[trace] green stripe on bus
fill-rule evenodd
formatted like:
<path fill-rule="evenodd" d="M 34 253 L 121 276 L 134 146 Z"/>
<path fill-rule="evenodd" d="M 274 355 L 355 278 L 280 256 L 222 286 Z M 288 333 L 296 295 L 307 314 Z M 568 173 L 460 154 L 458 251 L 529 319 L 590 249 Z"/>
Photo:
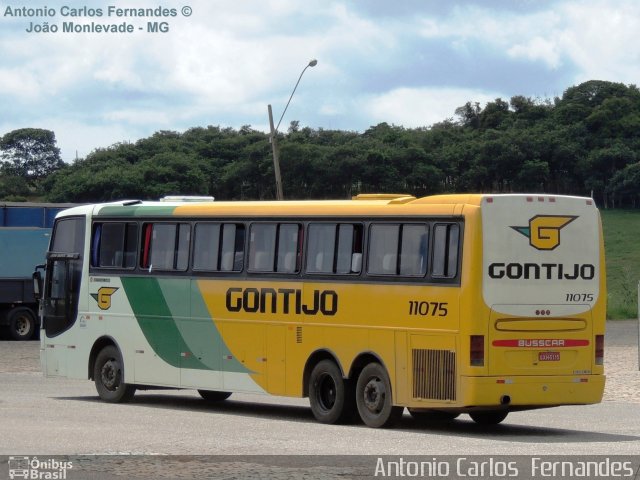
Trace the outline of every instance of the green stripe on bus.
<path fill-rule="evenodd" d="M 123 286 L 135 316 L 142 331 L 155 353 L 172 366 L 179 368 L 252 373 L 232 356 L 210 315 L 196 283 L 186 279 L 130 277 L 122 277 Z"/>
<path fill-rule="evenodd" d="M 129 206 L 114 206 L 110 205 L 101 208 L 95 216 L 121 216 L 125 217 L 148 216 L 171 216 L 176 208 L 176 206 L 139 206 L 135 205 Z"/>
<path fill-rule="evenodd" d="M 196 280 L 191 280 L 191 294 L 190 298 L 191 310 L 190 320 L 179 325 L 186 342 L 194 353 L 201 352 L 203 363 L 217 365 L 216 370 L 243 373 L 254 373 L 238 361 L 225 343 L 221 334 L 210 314 Z"/>
<path fill-rule="evenodd" d="M 124 289 L 139 325 L 154 352 L 170 365 L 179 368 L 183 365 L 187 368 L 209 369 L 196 358 L 189 357 L 188 366 L 184 363 L 185 358 L 180 357 L 182 353 L 189 351 L 172 315 L 171 311 L 165 300 L 157 278 L 123 277 L 122 281 Z"/>

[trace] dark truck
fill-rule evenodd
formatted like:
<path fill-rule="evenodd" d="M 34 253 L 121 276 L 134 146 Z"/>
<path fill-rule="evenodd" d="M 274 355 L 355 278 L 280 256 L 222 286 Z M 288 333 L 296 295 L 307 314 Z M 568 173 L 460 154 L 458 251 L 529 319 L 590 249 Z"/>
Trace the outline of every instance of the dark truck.
<path fill-rule="evenodd" d="M 32 203 L 27 202 L 0 202 L 0 327 L 8 328 L 10 336 L 17 340 L 27 340 L 33 337 L 38 330 L 37 304 L 34 296 L 32 275 L 36 265 L 44 263 L 55 215 L 62 210 L 73 206 L 73 204 Z"/>

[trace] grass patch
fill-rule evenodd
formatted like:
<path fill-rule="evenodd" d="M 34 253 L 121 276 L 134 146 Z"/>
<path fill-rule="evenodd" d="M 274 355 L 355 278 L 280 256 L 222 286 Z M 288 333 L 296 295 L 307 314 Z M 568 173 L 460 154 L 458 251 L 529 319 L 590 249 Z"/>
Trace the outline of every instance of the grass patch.
<path fill-rule="evenodd" d="M 640 279 L 640 210 L 601 210 L 601 211 L 605 245 L 608 299 L 607 317 L 613 319 L 622 319 L 637 318 L 638 310 L 638 283 Z"/>

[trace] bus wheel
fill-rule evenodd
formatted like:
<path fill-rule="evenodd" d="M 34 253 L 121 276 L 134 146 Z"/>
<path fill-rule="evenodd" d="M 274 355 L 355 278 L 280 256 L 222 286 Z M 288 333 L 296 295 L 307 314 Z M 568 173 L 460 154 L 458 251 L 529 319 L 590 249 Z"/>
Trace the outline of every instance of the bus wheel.
<path fill-rule="evenodd" d="M 204 390 L 197 390 L 201 397 L 205 400 L 212 402 L 219 402 L 225 400 L 231 396 L 231 392 L 216 391 Z"/>
<path fill-rule="evenodd" d="M 344 380 L 340 370 L 333 360 L 322 360 L 313 368 L 309 380 L 309 397 L 311 409 L 316 419 L 322 423 L 332 424 L 345 422 L 349 420 L 354 416 L 355 404 L 352 385 L 348 380 Z"/>
<path fill-rule="evenodd" d="M 482 425 L 493 425 L 501 423 L 508 415 L 508 411 L 486 411 L 484 412 L 475 412 L 469 414 L 475 423 Z"/>
<path fill-rule="evenodd" d="M 453 420 L 459 416 L 459 413 L 454 413 L 445 411 L 431 410 L 420 410 L 408 409 L 410 414 L 414 420 L 422 424 L 440 424 L 447 423 Z"/>
<path fill-rule="evenodd" d="M 356 389 L 356 404 L 361 418 L 367 426 L 375 428 L 382 428 L 392 426 L 402 415 L 403 407 L 393 406 L 390 380 L 386 371 L 379 363 L 370 363 L 361 372 L 358 379 Z"/>
<path fill-rule="evenodd" d="M 15 340 L 29 340 L 33 335 L 36 329 L 36 319 L 33 313 L 29 308 L 23 307 L 18 307 L 10 311 L 8 315 L 9 326 L 11 337 Z"/>
<path fill-rule="evenodd" d="M 131 400 L 136 390 L 135 385 L 127 384 L 123 382 L 123 362 L 119 351 L 114 345 L 109 345 L 101 350 L 96 359 L 94 366 L 94 380 L 98 394 L 102 400 L 112 403 L 123 403 Z"/>

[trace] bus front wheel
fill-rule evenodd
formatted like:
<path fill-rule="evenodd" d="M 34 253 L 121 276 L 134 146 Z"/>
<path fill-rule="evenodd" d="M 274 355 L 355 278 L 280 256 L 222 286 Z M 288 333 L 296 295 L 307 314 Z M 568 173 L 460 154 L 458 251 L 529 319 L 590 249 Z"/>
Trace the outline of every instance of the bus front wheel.
<path fill-rule="evenodd" d="M 495 425 L 500 423 L 507 417 L 508 413 L 507 411 L 489 411 L 487 412 L 475 412 L 469 414 L 473 421 L 478 424 L 483 425 Z"/>
<path fill-rule="evenodd" d="M 110 403 L 122 403 L 130 401 L 134 395 L 136 389 L 134 385 L 124 383 L 123 364 L 122 358 L 118 349 L 114 345 L 109 345 L 101 350 L 96 359 L 93 372 L 96 389 L 101 399 Z"/>
<path fill-rule="evenodd" d="M 197 390 L 201 397 L 205 400 L 212 402 L 219 402 L 223 401 L 227 399 L 231 396 L 231 392 L 218 391 L 204 390 Z"/>
<path fill-rule="evenodd" d="M 353 392 L 353 388 L 350 381 L 343 379 L 341 372 L 337 365 L 332 360 L 321 360 L 313 369 L 310 375 L 309 382 L 309 397 L 311 409 L 314 416 L 321 423 L 333 424 L 346 422 L 354 416 L 355 404 Z"/>
<path fill-rule="evenodd" d="M 358 378 L 356 389 L 356 402 L 359 414 L 364 423 L 369 427 L 378 428 L 390 427 L 400 419 L 403 411 L 403 407 L 393 406 L 392 401 L 392 393 L 389 377 L 384 367 L 378 363 L 370 363 L 363 369 Z"/>

